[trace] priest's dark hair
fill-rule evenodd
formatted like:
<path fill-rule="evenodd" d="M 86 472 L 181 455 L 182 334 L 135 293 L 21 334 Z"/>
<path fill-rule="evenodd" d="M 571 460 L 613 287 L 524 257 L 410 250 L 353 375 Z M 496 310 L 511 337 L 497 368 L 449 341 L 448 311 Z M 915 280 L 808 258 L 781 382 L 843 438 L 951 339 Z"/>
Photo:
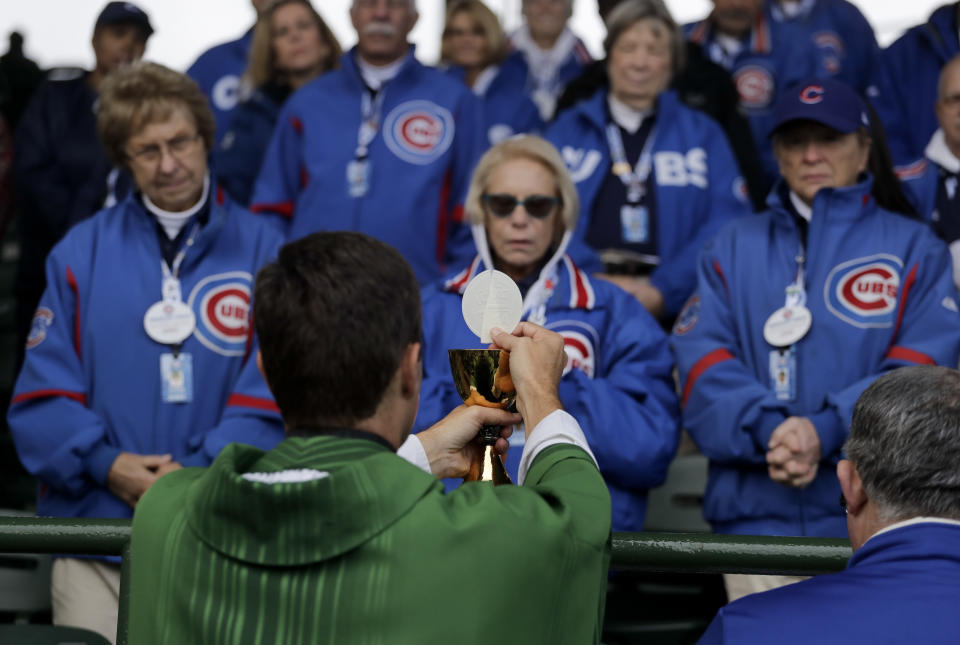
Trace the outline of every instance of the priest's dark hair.
<path fill-rule="evenodd" d="M 374 414 L 409 344 L 421 341 L 421 309 L 418 283 L 410 266 L 394 248 L 368 236 L 351 232 L 320 232 L 287 244 L 281 249 L 277 260 L 263 267 L 257 275 L 254 294 L 254 320 L 265 376 L 288 428 L 348 427 Z"/>

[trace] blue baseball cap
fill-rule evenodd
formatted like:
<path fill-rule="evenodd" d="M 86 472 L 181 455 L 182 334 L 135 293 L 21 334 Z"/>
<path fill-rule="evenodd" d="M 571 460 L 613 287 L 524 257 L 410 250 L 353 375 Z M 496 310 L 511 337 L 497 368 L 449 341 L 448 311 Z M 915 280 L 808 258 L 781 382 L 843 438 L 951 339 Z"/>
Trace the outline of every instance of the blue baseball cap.
<path fill-rule="evenodd" d="M 819 123 L 845 134 L 851 133 L 862 127 L 870 128 L 870 122 L 865 104 L 856 91 L 843 82 L 832 79 L 811 78 L 791 86 L 782 94 L 775 107 L 773 132 L 790 122 L 800 120 L 807 120 Z"/>
<path fill-rule="evenodd" d="M 132 24 L 140 28 L 143 32 L 145 38 L 149 37 L 154 31 L 145 12 L 133 3 L 114 1 L 107 4 L 101 12 L 98 17 L 95 24 L 95 29 L 105 25 L 122 24 Z"/>

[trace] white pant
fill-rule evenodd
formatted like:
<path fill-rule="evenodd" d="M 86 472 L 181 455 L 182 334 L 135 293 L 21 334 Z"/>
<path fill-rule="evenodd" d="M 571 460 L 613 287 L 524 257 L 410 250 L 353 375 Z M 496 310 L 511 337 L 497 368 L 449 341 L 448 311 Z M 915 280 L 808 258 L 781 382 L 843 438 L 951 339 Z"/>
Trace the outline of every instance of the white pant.
<path fill-rule="evenodd" d="M 808 576 L 763 575 L 751 574 L 723 574 L 725 587 L 727 592 L 728 602 L 732 602 L 744 596 L 777 588 L 805 580 Z"/>
<path fill-rule="evenodd" d="M 117 628 L 120 579 L 120 565 L 97 560 L 69 558 L 56 558 L 52 568 L 51 592 L 53 621 L 55 625 L 78 627 L 98 632 L 115 645 Z"/>

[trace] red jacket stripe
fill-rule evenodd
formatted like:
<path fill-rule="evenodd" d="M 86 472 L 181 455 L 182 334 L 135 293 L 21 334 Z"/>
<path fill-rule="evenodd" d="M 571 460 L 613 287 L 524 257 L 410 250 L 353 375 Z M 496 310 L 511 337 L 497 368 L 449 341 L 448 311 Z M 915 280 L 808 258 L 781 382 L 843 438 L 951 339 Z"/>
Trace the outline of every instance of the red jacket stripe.
<path fill-rule="evenodd" d="M 81 312 L 78 283 L 69 265 L 66 269 L 66 277 L 68 285 L 73 292 L 75 301 L 74 324 L 74 344 L 76 353 L 78 358 L 82 358 L 81 347 Z"/>
<path fill-rule="evenodd" d="M 454 216 L 454 208 L 450 208 L 449 202 L 451 197 L 452 187 L 452 171 L 448 169 L 445 175 L 441 188 L 437 218 L 436 259 L 439 265 L 443 266 L 445 259 L 446 243 L 446 239 L 448 232 L 448 219 Z"/>
<path fill-rule="evenodd" d="M 903 286 L 894 328 L 890 343 L 891 347 L 897 338 L 902 319 L 904 313 L 910 290 L 916 281 L 917 266 L 915 264 L 907 276 Z"/>
<path fill-rule="evenodd" d="M 709 368 L 717 364 L 735 358 L 726 348 L 719 348 L 707 354 L 699 359 L 692 368 L 689 374 L 683 390 L 681 405 L 685 407 L 694 385 L 698 378 Z"/>
<path fill-rule="evenodd" d="M 250 207 L 251 212 L 256 213 L 270 213 L 280 215 L 287 218 L 292 218 L 294 206 L 292 201 L 284 201 L 286 202 L 273 203 L 255 204 Z"/>
<path fill-rule="evenodd" d="M 936 365 L 936 361 L 931 357 L 926 354 L 901 346 L 892 346 L 885 357 L 892 360 L 901 360 L 919 364 L 930 365 Z"/>
<path fill-rule="evenodd" d="M 274 400 L 235 393 L 228 398 L 226 406 L 245 407 L 264 410 L 277 413 L 281 413 Z"/>
<path fill-rule="evenodd" d="M 66 390 L 54 389 L 44 389 L 42 390 L 36 390 L 19 394 L 12 399 L 11 405 L 35 399 L 43 398 L 62 397 L 68 398 L 77 401 L 86 406 L 86 397 L 85 393 Z"/>

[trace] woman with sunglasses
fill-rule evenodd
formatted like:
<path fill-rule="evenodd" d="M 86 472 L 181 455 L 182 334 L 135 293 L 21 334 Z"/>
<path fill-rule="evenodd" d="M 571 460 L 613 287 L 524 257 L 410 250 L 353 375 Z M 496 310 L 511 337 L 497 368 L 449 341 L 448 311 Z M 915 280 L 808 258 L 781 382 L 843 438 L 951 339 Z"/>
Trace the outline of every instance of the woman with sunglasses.
<path fill-rule="evenodd" d="M 696 259 L 701 245 L 729 219 L 750 213 L 747 191 L 726 137 L 718 125 L 703 113 L 683 105 L 668 87 L 672 77 L 683 65 L 684 41 L 680 30 L 661 0 L 625 0 L 608 15 L 606 45 L 609 86 L 562 113 L 546 132 L 546 137 L 561 150 L 575 180 L 583 208 L 571 254 L 590 270 L 597 270 L 635 296 L 656 317 L 666 321 L 674 317 L 696 286 Z"/>
<path fill-rule="evenodd" d="M 495 14 L 479 0 L 457 0 L 449 3 L 441 46 L 441 63 L 450 75 L 462 80 L 483 102 L 487 138 L 491 146 L 516 133 L 529 133 L 539 131 L 543 124 L 537 107 L 526 92 L 526 70 L 520 58 L 508 58 L 509 42 Z"/>
<path fill-rule="evenodd" d="M 614 530 L 633 531 L 642 529 L 648 489 L 663 482 L 679 438 L 677 404 L 671 371 L 674 366 L 663 331 L 634 298 L 608 282 L 593 280 L 565 254 L 576 224 L 579 202 L 575 189 L 559 153 L 547 141 L 535 136 L 518 136 L 497 144 L 481 158 L 472 179 L 465 205 L 478 253 L 469 265 L 444 282 L 423 290 L 424 374 L 416 431 L 428 427 L 461 402 L 451 379 L 447 349 L 477 347 L 477 338 L 467 327 L 462 316 L 462 292 L 473 276 L 491 267 L 505 273 L 515 280 L 524 296 L 523 318 L 563 334 L 568 361 L 559 389 L 564 407 L 580 421 L 612 496 Z M 514 449 L 507 459 L 507 469 L 515 479 L 521 450 Z"/>

